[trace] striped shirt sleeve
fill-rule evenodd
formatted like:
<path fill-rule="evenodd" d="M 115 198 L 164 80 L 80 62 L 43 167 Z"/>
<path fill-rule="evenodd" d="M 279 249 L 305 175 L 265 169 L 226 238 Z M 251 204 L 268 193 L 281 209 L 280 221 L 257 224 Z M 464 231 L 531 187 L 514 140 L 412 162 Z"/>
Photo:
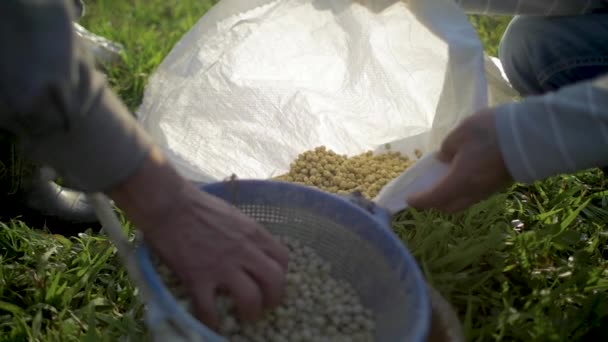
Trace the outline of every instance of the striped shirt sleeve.
<path fill-rule="evenodd" d="M 583 82 L 563 88 L 555 92 L 527 98 L 521 102 L 502 105 L 496 108 L 496 122 L 499 142 L 506 165 L 515 181 L 529 183 L 562 173 L 570 173 L 591 168 L 608 166 L 608 74 L 591 81 Z"/>
<path fill-rule="evenodd" d="M 576 15 L 590 13 L 602 8 L 608 7 L 608 1 L 604 0 L 455 0 L 466 12 L 474 14 L 503 15 L 534 15 L 547 16 L 570 15 Z"/>

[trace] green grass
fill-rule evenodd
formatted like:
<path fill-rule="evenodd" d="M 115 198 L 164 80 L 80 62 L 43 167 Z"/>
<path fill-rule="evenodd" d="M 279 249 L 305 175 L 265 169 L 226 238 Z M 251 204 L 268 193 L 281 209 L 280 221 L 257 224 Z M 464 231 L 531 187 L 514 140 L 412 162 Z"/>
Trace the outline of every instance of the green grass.
<path fill-rule="evenodd" d="M 111 69 L 109 73 L 109 80 L 115 90 L 131 110 L 135 110 L 141 102 L 145 86 L 150 75 L 175 44 L 200 18 L 218 0 L 134 0 L 126 1 L 104 0 L 88 1 L 87 12 L 81 24 L 95 33 L 124 45 L 126 52 L 124 56 L 124 62 L 121 66 Z"/>
<path fill-rule="evenodd" d="M 145 334 L 141 326 L 142 308 L 137 302 L 124 269 L 117 260 L 115 248 L 105 238 L 83 233 L 78 237 L 68 239 L 62 236 L 47 234 L 43 231 L 32 230 L 19 221 L 0 224 L 0 318 L 0 341 L 117 341 L 120 336 L 128 336 L 136 340 Z"/>
<path fill-rule="evenodd" d="M 474 15 L 469 16 L 471 22 L 476 29 L 487 53 L 493 56 L 498 56 L 498 45 L 507 26 L 511 19 L 511 17 L 501 16 L 491 16 L 493 17 Z"/>
<path fill-rule="evenodd" d="M 554 341 L 607 340 L 608 332 L 600 326 L 608 326 L 608 251 L 607 247 L 608 199 L 606 189 L 607 178 L 596 169 L 574 175 L 556 177 L 530 186 L 517 185 L 462 214 L 453 216 L 411 211 L 395 216 L 394 229 L 416 256 L 429 280 L 458 310 L 468 341 Z M 119 264 L 113 246 L 103 237 L 85 234 L 69 239 L 33 229 L 16 220 L 0 224 L 0 341 L 115 341 L 128 338 L 139 340 L 145 336 L 141 321 L 142 307 L 137 302 L 124 270 Z M 89 4 L 84 27 L 126 45 L 125 64 L 110 71 L 110 83 L 132 110 L 140 104 L 147 78 L 179 39 L 211 5 L 211 1 L 189 0 L 154 0 L 128 1 L 98 0 Z M 488 52 L 495 55 L 498 42 L 509 18 L 471 17 Z M 510 223 L 517 218 L 523 222 L 523 228 L 515 229 Z"/>
<path fill-rule="evenodd" d="M 591 171 L 574 176 L 557 177 L 528 187 L 516 186 L 507 193 L 500 194 L 462 214 L 450 217 L 432 213 L 409 213 L 396 218 L 395 229 L 413 251 L 431 282 L 443 293 L 458 310 L 469 340 L 534 341 L 568 341 L 585 340 L 598 334 L 608 339 L 608 333 L 599 328 L 608 323 L 608 271 L 606 243 L 608 236 L 605 226 L 608 221 L 604 187 L 606 180 L 599 171 Z M 509 222 L 520 219 L 525 226 L 516 230 Z"/>

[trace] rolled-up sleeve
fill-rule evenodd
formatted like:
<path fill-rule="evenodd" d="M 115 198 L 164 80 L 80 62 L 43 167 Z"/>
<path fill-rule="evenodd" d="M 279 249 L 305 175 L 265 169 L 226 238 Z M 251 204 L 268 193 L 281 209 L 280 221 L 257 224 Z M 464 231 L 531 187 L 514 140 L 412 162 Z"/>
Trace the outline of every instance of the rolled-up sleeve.
<path fill-rule="evenodd" d="M 570 15 L 577 15 L 595 12 L 595 11 L 606 8 L 608 4 L 607 0 L 455 0 L 466 12 L 477 14 L 508 15 L 534 15 L 547 16 Z"/>
<path fill-rule="evenodd" d="M 528 98 L 519 103 L 509 103 L 496 108 L 496 126 L 503 158 L 511 174 L 516 181 L 529 183 L 562 173 L 570 173 L 595 167 L 608 167 L 608 75 L 590 81 L 583 82 L 563 88 L 556 92 Z"/>
<path fill-rule="evenodd" d="M 2 49 L 0 56 L 0 126 L 15 134 L 24 153 L 33 160 L 52 167 L 74 187 L 86 192 L 105 191 L 124 180 L 137 169 L 150 150 L 152 143 L 149 137 L 119 99 L 109 88 L 102 74 L 95 70 L 89 56 L 82 48 L 72 28 L 72 6 L 67 0 L 1 0 L 0 5 L 0 45 Z"/>

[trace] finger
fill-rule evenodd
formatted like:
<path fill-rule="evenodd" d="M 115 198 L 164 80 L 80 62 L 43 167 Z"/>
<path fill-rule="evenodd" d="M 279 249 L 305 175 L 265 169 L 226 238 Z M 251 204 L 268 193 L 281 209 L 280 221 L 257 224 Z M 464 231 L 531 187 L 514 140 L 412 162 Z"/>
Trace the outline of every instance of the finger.
<path fill-rule="evenodd" d="M 447 164 L 451 163 L 458 150 L 459 144 L 462 139 L 460 131 L 462 126 L 458 126 L 453 130 L 451 131 L 443 141 L 436 156 L 438 160 L 442 162 Z"/>
<path fill-rule="evenodd" d="M 220 320 L 218 310 L 215 299 L 216 288 L 212 286 L 202 286 L 197 284 L 188 289 L 191 295 L 194 312 L 197 318 L 212 329 L 217 331 L 220 326 Z"/>
<path fill-rule="evenodd" d="M 443 141 L 437 154 L 437 158 L 441 161 L 445 163 L 450 163 L 454 158 L 463 143 L 467 140 L 467 136 L 471 134 L 467 133 L 470 129 L 471 123 L 475 115 L 468 118 L 455 127 L 446 137 Z"/>
<path fill-rule="evenodd" d="M 466 166 L 456 158 L 453 163 L 447 175 L 428 191 L 411 195 L 408 199 L 408 202 L 411 207 L 419 209 L 429 209 L 433 208 L 445 211 L 457 200 L 462 200 L 462 198 L 467 197 L 467 177 Z"/>
<path fill-rule="evenodd" d="M 445 212 L 450 213 L 457 213 L 465 210 L 485 200 L 491 196 L 498 190 L 489 185 L 484 188 L 482 184 L 472 187 L 470 187 L 471 191 L 469 191 L 467 195 L 453 201 L 445 210 Z"/>
<path fill-rule="evenodd" d="M 253 252 L 254 254 L 247 265 L 245 267 L 246 272 L 257 282 L 261 291 L 263 298 L 264 307 L 274 307 L 280 305 L 285 295 L 286 281 L 286 270 L 281 267 L 274 259 L 269 257 L 262 252 Z"/>
<path fill-rule="evenodd" d="M 261 291 L 253 278 L 244 270 L 240 270 L 232 273 L 225 286 L 232 296 L 239 319 L 245 321 L 251 321 L 260 317 L 263 311 L 263 299 Z"/>
<path fill-rule="evenodd" d="M 282 243 L 278 241 L 274 241 L 272 246 L 263 250 L 281 269 L 282 273 L 286 273 L 288 269 L 289 251 L 287 247 Z"/>
<path fill-rule="evenodd" d="M 256 238 L 257 242 L 259 242 L 265 254 L 271 258 L 278 264 L 281 269 L 283 273 L 287 272 L 288 266 L 289 255 L 289 251 L 287 247 L 277 239 L 264 228 L 262 228 Z"/>

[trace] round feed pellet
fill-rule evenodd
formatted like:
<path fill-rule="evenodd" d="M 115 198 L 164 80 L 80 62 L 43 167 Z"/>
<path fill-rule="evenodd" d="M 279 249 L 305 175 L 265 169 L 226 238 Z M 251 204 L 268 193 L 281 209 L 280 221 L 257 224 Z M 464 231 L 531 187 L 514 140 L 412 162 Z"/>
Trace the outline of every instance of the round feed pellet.
<path fill-rule="evenodd" d="M 322 190 L 334 193 L 343 194 L 358 192 L 368 199 L 374 198 L 387 183 L 398 176 L 415 162 L 407 157 L 402 155 L 398 152 L 390 152 L 383 154 L 375 155 L 370 151 L 349 158 L 343 155 L 339 155 L 321 145 L 313 150 L 301 153 L 291 165 L 288 173 L 274 178 L 278 180 L 316 187 Z M 415 155 L 420 158 L 421 154 L 418 150 Z"/>
<path fill-rule="evenodd" d="M 218 332 L 230 342 L 285 341 L 315 342 L 320 341 L 341 341 L 374 342 L 375 322 L 370 310 L 363 306 L 354 289 L 348 282 L 333 278 L 331 274 L 331 265 L 319 257 L 314 250 L 290 238 L 278 237 L 289 248 L 289 259 L 286 297 L 282 305 L 268 313 L 261 319 L 254 322 L 241 322 L 236 316 L 232 302 L 228 296 L 217 296 L 217 305 L 222 321 Z M 167 268 L 159 264 L 157 268 L 165 283 L 176 296 L 180 305 L 190 312 L 192 308 L 185 293 Z"/>

